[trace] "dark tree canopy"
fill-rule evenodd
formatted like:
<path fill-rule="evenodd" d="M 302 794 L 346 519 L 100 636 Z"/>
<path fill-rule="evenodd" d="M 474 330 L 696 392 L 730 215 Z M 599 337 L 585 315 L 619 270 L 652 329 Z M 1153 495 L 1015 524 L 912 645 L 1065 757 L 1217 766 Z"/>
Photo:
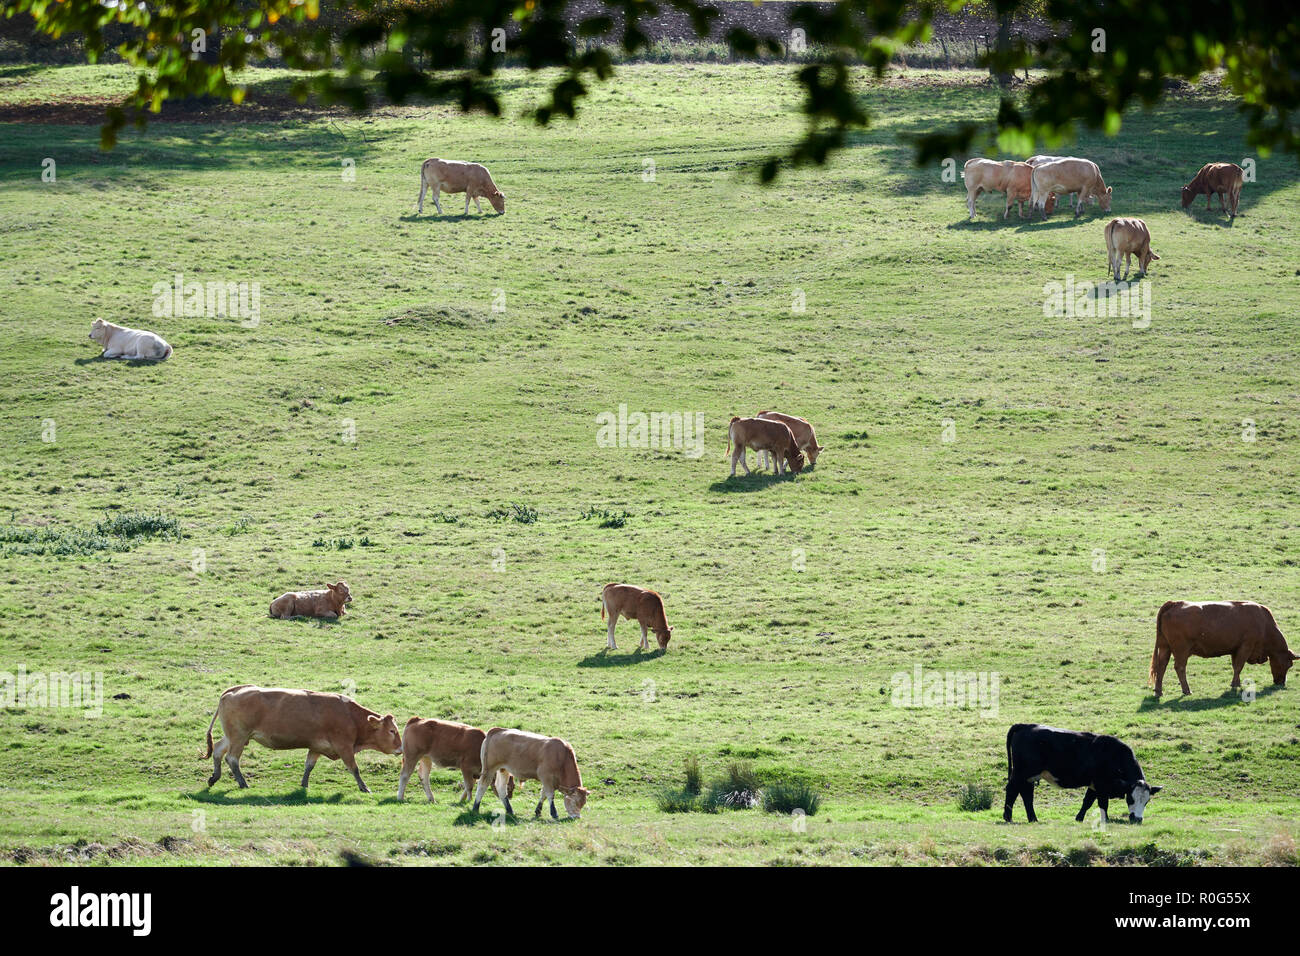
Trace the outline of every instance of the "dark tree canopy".
<path fill-rule="evenodd" d="M 501 112 L 493 75 L 509 60 L 531 69 L 558 68 L 561 72 L 533 113 L 538 122 L 574 115 L 591 82 L 610 80 L 615 70 L 608 47 L 574 40 L 569 0 L 162 0 L 2 0 L 6 15 L 30 14 L 39 30 L 53 37 L 78 34 L 92 62 L 110 48 L 139 71 L 138 87 L 125 104 L 109 111 L 102 137 L 107 148 L 128 120 L 141 125 L 168 100 L 204 95 L 240 103 L 239 70 L 273 58 L 304 74 L 296 92 L 364 110 L 378 95 L 398 103 L 419 99 L 450 100 L 466 111 Z M 1300 153 L 1300 23 L 1287 4 L 1245 0 L 990 0 L 977 4 L 997 28 L 997 42 L 983 58 L 1003 87 L 1000 109 L 986 124 L 937 131 L 915 142 L 918 163 L 998 143 L 1005 151 L 1032 152 L 1037 141 L 1058 144 L 1079 124 L 1114 134 L 1126 107 L 1157 102 L 1171 79 L 1193 80 L 1208 70 L 1221 69 L 1247 120 L 1249 146 Z M 965 9 L 967 0 L 904 2 L 900 0 L 842 0 L 799 4 L 789 22 L 802 31 L 810 54 L 794 67 L 793 80 L 803 92 L 807 131 L 785 156 L 768 157 L 760 168 L 764 181 L 773 178 L 782 163 L 821 163 L 870 119 L 850 67 L 864 62 L 880 77 L 900 45 L 929 38 L 936 11 Z M 651 44 L 643 24 L 664 9 L 678 10 L 701 37 L 709 35 L 718 12 L 705 0 L 602 0 L 576 24 L 580 41 L 615 34 L 620 50 L 635 56 Z M 792 38 L 733 27 L 724 38 L 739 56 L 783 56 Z M 1052 34 L 1032 44 L 1004 27 L 1022 14 L 1046 19 Z M 1047 74 L 1016 93 L 1008 79 L 1033 64 Z"/>

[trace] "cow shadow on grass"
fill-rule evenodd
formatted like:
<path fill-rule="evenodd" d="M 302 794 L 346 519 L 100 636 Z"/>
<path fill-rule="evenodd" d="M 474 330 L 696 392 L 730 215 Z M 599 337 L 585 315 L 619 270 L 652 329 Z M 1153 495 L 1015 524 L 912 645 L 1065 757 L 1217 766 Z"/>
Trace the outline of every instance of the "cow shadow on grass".
<path fill-rule="evenodd" d="M 709 486 L 709 491 L 726 493 L 759 491 L 775 485 L 795 480 L 795 476 L 791 474 L 782 475 L 755 472 L 744 476 L 729 476 L 722 480 L 715 482 Z"/>
<path fill-rule="evenodd" d="M 74 365 L 81 366 L 102 363 L 120 363 L 132 367 L 146 367 L 160 365 L 168 360 L 162 359 L 157 360 L 141 359 L 112 359 L 106 358 L 101 355 L 87 357 L 74 360 Z"/>
<path fill-rule="evenodd" d="M 1230 689 L 1215 697 L 1185 695 L 1174 698 L 1157 698 L 1152 695 L 1147 695 L 1137 709 L 1140 714 L 1158 710 L 1172 712 L 1195 712 L 1218 709 L 1226 707 L 1249 705 L 1242 698 L 1240 690 Z M 1284 688 L 1273 685 L 1267 685 L 1255 691 L 1256 699 L 1263 698 Z"/>
<path fill-rule="evenodd" d="M 270 794 L 238 789 L 209 789 L 205 788 L 186 795 L 190 799 L 198 803 L 223 806 L 287 806 L 336 805 L 342 803 L 347 793 L 342 791 L 325 794 L 313 794 L 302 788 L 297 788 L 287 793 Z M 362 797 L 369 796 L 354 789 L 353 792 Z"/>
<path fill-rule="evenodd" d="M 516 826 L 529 822 L 556 824 L 570 824 L 576 821 L 565 814 L 560 806 L 556 809 L 560 811 L 559 819 L 550 819 L 548 807 L 544 807 L 540 817 L 535 817 L 533 810 L 535 804 L 530 800 L 526 800 L 529 808 L 525 813 L 506 814 L 500 804 L 490 811 L 482 808 L 478 811 L 468 808 L 454 818 L 452 822 L 452 826 L 475 826 L 481 824 L 487 824 L 493 826 Z M 518 796 L 511 801 L 519 807 L 523 806 Z"/>
<path fill-rule="evenodd" d="M 579 662 L 577 666 L 585 668 L 597 668 L 631 666 L 656 659 L 665 655 L 664 650 L 656 649 L 646 653 L 638 646 L 633 652 L 626 654 L 611 654 L 607 647 L 599 652 L 588 657 Z"/>
<path fill-rule="evenodd" d="M 413 212 L 399 216 L 399 221 L 417 223 L 445 221 L 451 223 L 456 223 L 479 220 L 490 221 L 503 214 L 498 214 L 493 211 L 486 210 L 481 214 L 475 211 L 469 213 L 439 214 L 435 211 L 428 214 L 422 214 Z"/>

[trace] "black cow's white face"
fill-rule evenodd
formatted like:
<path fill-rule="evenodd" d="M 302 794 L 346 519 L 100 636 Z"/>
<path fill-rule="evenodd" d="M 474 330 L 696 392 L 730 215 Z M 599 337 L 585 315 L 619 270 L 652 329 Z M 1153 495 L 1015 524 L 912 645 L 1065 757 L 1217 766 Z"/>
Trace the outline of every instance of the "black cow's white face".
<path fill-rule="evenodd" d="M 1150 787 L 1145 780 L 1139 780 L 1133 787 L 1127 796 L 1130 823 L 1142 823 L 1144 811 L 1152 796 L 1159 792 L 1162 788 L 1158 786 Z"/>

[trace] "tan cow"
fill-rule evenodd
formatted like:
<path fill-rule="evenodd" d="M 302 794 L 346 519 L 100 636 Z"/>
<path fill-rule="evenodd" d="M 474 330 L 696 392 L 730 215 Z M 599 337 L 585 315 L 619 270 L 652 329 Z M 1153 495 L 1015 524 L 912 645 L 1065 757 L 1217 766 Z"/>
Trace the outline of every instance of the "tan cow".
<path fill-rule="evenodd" d="M 666 651 L 673 629 L 667 625 L 662 598 L 657 592 L 631 585 L 610 583 L 603 588 L 601 596 L 602 620 L 608 615 L 608 649 L 616 649 L 614 634 L 618 617 L 635 620 L 640 624 L 641 634 L 640 648 L 648 650 L 648 630 L 654 630 L 661 651 Z"/>
<path fill-rule="evenodd" d="M 1106 185 L 1096 164 L 1089 160 L 1071 157 L 1048 161 L 1033 167 L 1031 197 L 1032 208 L 1043 210 L 1042 218 L 1046 219 L 1048 213 L 1045 208 L 1047 198 L 1052 193 L 1063 195 L 1076 192 L 1078 196 L 1075 206 L 1076 219 L 1090 200 L 1098 200 L 1102 212 L 1109 212 L 1111 207 L 1112 189 Z"/>
<path fill-rule="evenodd" d="M 402 737 L 402 767 L 399 783 L 398 800 L 403 801 L 407 783 L 413 770 L 419 765 L 419 777 L 429 801 L 434 801 L 430 783 L 430 773 L 433 765 L 460 770 L 462 774 L 462 802 L 468 799 L 481 772 L 481 747 L 486 734 L 480 729 L 459 723 L 411 717 L 405 726 Z M 499 796 L 504 791 L 508 799 L 514 792 L 514 778 L 504 773 L 495 780 L 494 787 Z"/>
<path fill-rule="evenodd" d="M 1016 204 L 1019 218 L 1024 218 L 1023 205 L 1031 200 L 1033 167 L 1027 163 L 1012 161 L 996 161 L 980 158 L 972 158 L 965 163 L 963 175 L 968 195 L 967 203 L 971 221 L 975 219 L 975 201 L 982 192 L 1001 192 L 1006 194 L 1004 219 L 1008 218 L 1011 205 Z M 1048 198 L 1048 213 L 1055 209 L 1056 200 L 1054 194 Z"/>
<path fill-rule="evenodd" d="M 496 185 L 487 169 L 481 164 L 432 158 L 424 162 L 421 169 L 421 184 L 418 202 L 418 211 L 421 215 L 426 190 L 431 188 L 433 197 L 438 213 L 442 214 L 439 198 L 440 193 L 466 193 L 465 215 L 468 215 L 469 203 L 473 198 L 478 212 L 482 212 L 480 198 L 487 198 L 497 212 L 503 214 L 505 210 L 505 196 Z"/>
<path fill-rule="evenodd" d="M 239 766 L 240 755 L 250 738 L 272 750 L 308 750 L 301 786 L 306 790 L 312 769 L 320 756 L 342 761 L 352 773 L 362 793 L 370 792 L 361 778 L 354 758 L 357 751 L 371 749 L 387 754 L 400 754 L 403 746 L 392 714 L 381 717 L 341 694 L 240 685 L 224 691 L 207 732 L 207 751 L 201 759 L 213 758 L 214 772 L 208 781 L 209 788 L 220 779 L 223 756 L 240 789 L 248 786 Z M 220 719 L 225 734 L 213 747 L 212 726 Z"/>
<path fill-rule="evenodd" d="M 1069 157 L 1041 154 L 1029 157 L 1025 162 L 1029 165 L 1035 167 L 1044 163 L 1063 159 L 1076 158 L 1074 157 Z M 1073 207 L 1077 197 L 1073 194 L 1065 194 L 1065 199 L 1067 196 Z"/>
<path fill-rule="evenodd" d="M 1169 601 L 1162 606 L 1157 617 L 1157 635 L 1149 672 L 1149 680 L 1154 683 L 1155 696 L 1161 696 L 1164 672 L 1172 655 L 1183 695 L 1191 694 L 1185 673 L 1189 656 L 1208 657 L 1232 656 L 1233 669 L 1232 689 L 1240 687 L 1240 675 L 1243 665 L 1269 662 L 1275 685 L 1284 686 L 1288 670 L 1297 659 L 1297 654 L 1290 650 L 1269 609 L 1255 602 L 1239 601 L 1197 602 Z"/>
<path fill-rule="evenodd" d="M 535 817 L 540 816 L 543 804 L 549 801 L 552 819 L 558 819 L 553 797 L 558 790 L 562 795 L 569 818 L 578 818 L 590 791 L 583 787 L 573 748 L 562 739 L 513 729 L 494 728 L 488 731 L 481 750 L 482 773 L 479 778 L 473 809 L 477 813 L 489 780 L 504 770 L 519 780 L 537 779 L 542 787 L 541 797 L 535 811 Z M 514 816 L 509 797 L 498 792 L 508 814 Z"/>
<path fill-rule="evenodd" d="M 347 583 L 341 581 L 327 586 L 324 590 L 288 592 L 273 600 L 270 605 L 270 617 L 285 619 L 297 616 L 324 618 L 339 618 L 346 613 L 344 605 L 352 603 L 352 598 Z"/>
<path fill-rule="evenodd" d="M 1236 218 L 1240 194 L 1244 181 L 1244 171 L 1233 163 L 1206 163 L 1187 186 L 1182 187 L 1182 208 L 1187 209 L 1195 197 L 1204 194 L 1207 201 L 1207 211 L 1210 211 L 1211 197 L 1217 193 L 1222 211 L 1229 211 L 1230 218 Z M 1231 204 L 1230 211 L 1224 204 L 1225 195 Z"/>
<path fill-rule="evenodd" d="M 760 411 L 756 417 L 782 422 L 789 427 L 794 437 L 796 444 L 806 455 L 809 467 L 814 467 L 820 452 L 825 447 L 818 444 L 814 428 L 808 420 L 774 411 Z M 760 451 L 758 455 L 760 469 L 769 466 L 765 463 L 766 451 Z"/>
<path fill-rule="evenodd" d="M 1157 261 L 1161 258 L 1150 250 L 1151 235 L 1148 228 L 1143 220 L 1135 218 L 1117 218 L 1111 220 L 1105 227 L 1104 232 L 1108 255 L 1108 267 L 1116 282 L 1121 281 L 1120 268 L 1121 256 L 1124 260 L 1124 279 L 1128 278 L 1132 257 L 1136 255 L 1139 263 L 1138 277 L 1145 276 L 1150 262 Z"/>
<path fill-rule="evenodd" d="M 780 474 L 788 470 L 797 474 L 803 470 L 804 457 L 797 444 L 790 427 L 783 422 L 760 418 L 746 418 L 732 417 L 729 424 L 729 442 L 727 452 L 731 459 L 731 476 L 735 476 L 736 462 L 743 465 L 746 475 L 751 473 L 745 458 L 746 449 L 769 452 L 775 473 Z"/>
<path fill-rule="evenodd" d="M 93 321 L 89 337 L 102 347 L 101 357 L 107 359 L 163 361 L 173 355 L 173 349 L 162 337 L 153 332 L 120 326 L 98 318 Z"/>

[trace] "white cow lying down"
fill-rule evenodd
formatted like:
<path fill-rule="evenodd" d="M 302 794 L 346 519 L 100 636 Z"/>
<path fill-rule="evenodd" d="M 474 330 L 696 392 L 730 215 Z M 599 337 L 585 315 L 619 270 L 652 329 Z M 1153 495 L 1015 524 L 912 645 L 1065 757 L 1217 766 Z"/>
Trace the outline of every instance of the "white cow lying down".
<path fill-rule="evenodd" d="M 119 326 L 100 319 L 94 319 L 89 337 L 103 347 L 102 357 L 110 359 L 150 360 L 161 361 L 170 357 L 173 351 L 172 347 L 156 333 Z"/>

